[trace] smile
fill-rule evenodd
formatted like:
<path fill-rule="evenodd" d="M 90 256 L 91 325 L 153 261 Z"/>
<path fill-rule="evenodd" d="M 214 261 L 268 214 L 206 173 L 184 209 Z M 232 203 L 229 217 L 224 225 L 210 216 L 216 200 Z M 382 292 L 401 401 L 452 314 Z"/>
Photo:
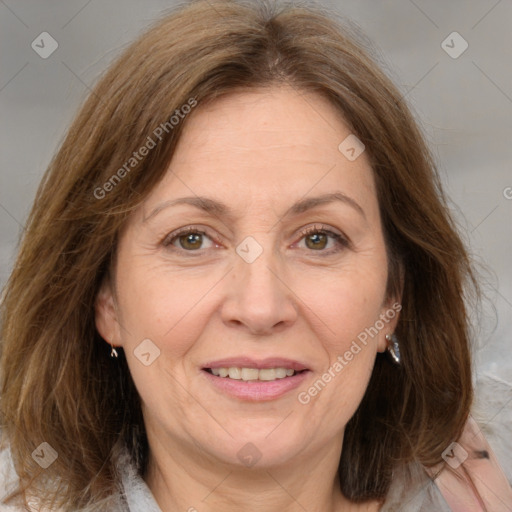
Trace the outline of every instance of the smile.
<path fill-rule="evenodd" d="M 288 369 L 281 367 L 260 369 L 241 367 L 216 367 L 212 368 L 203 368 L 201 372 L 207 383 L 219 394 L 244 401 L 257 402 L 275 400 L 290 394 L 295 389 L 303 385 L 311 372 L 309 369 L 299 370 Z"/>
<path fill-rule="evenodd" d="M 236 380 L 251 381 L 273 381 L 279 379 L 283 379 L 287 377 L 291 377 L 297 373 L 294 369 L 280 367 L 276 368 L 266 368 L 262 369 L 242 367 L 221 367 L 217 368 L 208 368 L 205 370 L 216 376 L 223 378 L 227 378 Z"/>

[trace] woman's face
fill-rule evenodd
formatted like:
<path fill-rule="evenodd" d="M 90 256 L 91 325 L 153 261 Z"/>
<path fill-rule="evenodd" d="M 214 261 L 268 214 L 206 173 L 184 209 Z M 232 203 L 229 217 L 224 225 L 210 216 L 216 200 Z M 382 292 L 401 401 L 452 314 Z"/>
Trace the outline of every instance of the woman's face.
<path fill-rule="evenodd" d="M 328 448 L 340 450 L 345 425 L 357 409 L 367 386 L 377 352 L 386 349 L 385 335 L 393 332 L 397 317 L 395 300 L 386 300 L 387 260 L 374 182 L 367 155 L 350 138 L 338 148 L 351 133 L 335 109 L 322 97 L 283 87 L 233 94 L 197 108 L 187 123 L 167 173 L 137 212 L 131 217 L 119 240 L 114 293 L 107 282 L 98 298 L 97 327 L 105 339 L 124 348 L 131 373 L 141 397 L 151 447 L 168 446 L 230 464 L 282 465 Z"/>

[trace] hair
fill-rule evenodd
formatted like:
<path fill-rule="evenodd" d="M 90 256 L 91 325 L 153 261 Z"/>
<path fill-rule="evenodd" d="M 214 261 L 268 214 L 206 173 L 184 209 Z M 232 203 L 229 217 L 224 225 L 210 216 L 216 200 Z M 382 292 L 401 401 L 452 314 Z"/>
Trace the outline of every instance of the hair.
<path fill-rule="evenodd" d="M 287 85 L 299 92 L 312 92 L 327 98 L 364 145 L 373 171 L 388 256 L 388 297 L 401 297 L 402 308 L 396 330 L 402 358 L 401 366 L 392 365 L 383 354 L 378 354 L 368 388 L 354 416 L 346 426 L 339 470 L 339 483 L 346 498 L 356 501 L 385 498 L 395 468 L 414 460 L 429 467 L 441 462 L 441 453 L 462 432 L 473 398 L 467 297 L 477 286 L 468 255 L 451 218 L 434 161 L 421 131 L 399 91 L 381 69 L 367 41 L 344 19 L 322 7 L 249 1 L 201 0 L 179 5 L 130 45 L 107 70 L 85 101 L 43 177 L 26 224 L 15 265 L 6 286 L 2 303 L 0 408 L 2 433 L 9 444 L 19 480 L 18 497 L 34 496 L 42 503 L 57 504 L 67 510 L 96 503 L 115 492 L 117 481 L 115 461 L 121 447 L 126 447 L 141 476 L 145 473 L 149 452 L 139 398 L 122 350 L 118 359 L 111 360 L 108 346 L 95 329 L 94 303 L 101 283 L 109 277 L 116 254 L 117 238 L 127 219 L 165 174 L 183 128 L 196 109 L 170 129 L 168 118 L 184 105 L 200 105 L 234 92 Z M 58 459 L 43 472 L 30 455 L 44 440 L 58 451 Z M 138 149 L 147 144 L 150 136 L 157 144 L 134 165 L 121 167 Z M 158 141 L 152 135 L 161 126 L 166 126 Z"/>

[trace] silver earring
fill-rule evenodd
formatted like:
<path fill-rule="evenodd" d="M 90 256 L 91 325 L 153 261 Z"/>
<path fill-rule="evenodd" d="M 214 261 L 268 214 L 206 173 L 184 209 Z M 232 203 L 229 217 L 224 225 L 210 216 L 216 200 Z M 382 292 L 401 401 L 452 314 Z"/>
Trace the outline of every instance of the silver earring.
<path fill-rule="evenodd" d="M 394 333 L 390 335 L 388 333 L 385 337 L 388 342 L 388 346 L 387 349 L 392 359 L 396 364 L 400 364 L 401 360 L 399 345 L 398 339 Z"/>
<path fill-rule="evenodd" d="M 113 358 L 118 358 L 118 353 L 114 347 L 112 343 L 111 345 L 111 350 L 110 357 Z"/>

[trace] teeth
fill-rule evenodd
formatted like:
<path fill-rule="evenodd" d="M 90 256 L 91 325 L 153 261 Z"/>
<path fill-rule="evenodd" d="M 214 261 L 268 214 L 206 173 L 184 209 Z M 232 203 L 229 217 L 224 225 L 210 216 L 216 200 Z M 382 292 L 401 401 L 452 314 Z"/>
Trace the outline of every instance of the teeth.
<path fill-rule="evenodd" d="M 239 380 L 242 378 L 242 369 L 235 367 L 230 367 L 228 371 L 228 374 L 229 378 Z"/>
<path fill-rule="evenodd" d="M 212 368 L 211 371 L 214 375 L 221 377 L 228 377 L 237 380 L 250 381 L 254 380 L 271 381 L 292 376 L 296 373 L 293 369 L 279 368 L 255 369 L 257 368 L 222 367 L 220 368 Z"/>
<path fill-rule="evenodd" d="M 256 380 L 260 377 L 259 373 L 261 372 L 257 369 L 251 368 L 242 368 L 241 371 L 241 379 L 245 381 L 252 380 Z M 230 376 L 231 378 L 231 373 Z"/>

